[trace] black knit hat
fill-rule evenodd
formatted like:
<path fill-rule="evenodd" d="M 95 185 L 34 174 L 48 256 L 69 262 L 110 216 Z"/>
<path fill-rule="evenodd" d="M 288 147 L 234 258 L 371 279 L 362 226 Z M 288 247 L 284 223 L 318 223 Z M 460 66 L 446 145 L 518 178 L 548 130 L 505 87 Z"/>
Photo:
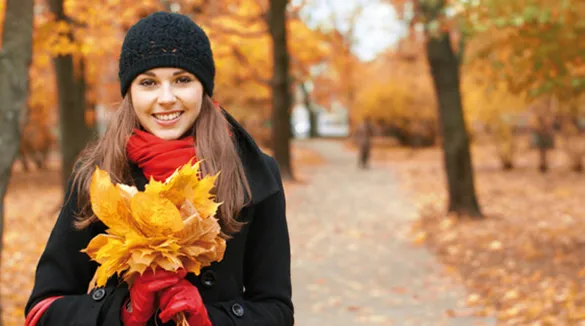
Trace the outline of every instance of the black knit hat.
<path fill-rule="evenodd" d="M 156 12 L 142 19 L 130 28 L 123 43 L 119 61 L 119 75 L 122 97 L 126 94 L 132 81 L 140 74 L 150 69 L 161 67 L 168 67 L 181 68 L 195 75 L 203 86 L 204 90 L 209 96 L 213 96 L 215 69 L 214 62 L 209 40 L 204 31 L 188 17 L 180 14 L 164 12 Z"/>

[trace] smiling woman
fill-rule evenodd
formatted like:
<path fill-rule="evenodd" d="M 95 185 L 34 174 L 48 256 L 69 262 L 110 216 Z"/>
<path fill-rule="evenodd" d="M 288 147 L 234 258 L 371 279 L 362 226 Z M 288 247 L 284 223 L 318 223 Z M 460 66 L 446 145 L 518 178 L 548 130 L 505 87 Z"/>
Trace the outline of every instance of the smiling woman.
<path fill-rule="evenodd" d="M 26 306 L 26 325 L 89 325 L 127 326 L 174 325 L 171 316 L 184 315 L 191 326 L 230 325 L 269 325 L 292 326 L 294 322 L 291 297 L 290 246 L 285 210 L 285 198 L 280 173 L 275 160 L 263 153 L 245 130 L 212 99 L 214 85 L 215 67 L 210 44 L 205 32 L 188 17 L 177 14 L 158 12 L 144 18 L 131 27 L 124 40 L 120 56 L 119 74 L 122 103 L 113 116 L 104 136 L 85 150 L 80 157 L 70 181 L 63 206 L 37 267 L 33 291 Z M 106 231 L 106 225 L 94 215 L 89 195 L 96 166 L 107 173 L 114 183 L 136 186 L 142 192 L 150 179 L 165 182 L 170 175 L 195 159 L 202 162 L 202 176 L 219 175 L 211 193 L 220 204 L 216 217 L 221 227 L 221 236 L 227 241 L 223 260 L 202 269 L 198 275 L 187 273 L 185 266 L 176 270 L 147 270 L 128 285 L 116 274 L 108 279 L 105 286 L 87 291 L 98 265 L 82 252 L 93 238 Z M 156 239 L 165 243 L 172 243 L 172 239 Z"/>
<path fill-rule="evenodd" d="M 138 76 L 132 83 L 130 87 L 130 95 L 132 99 L 134 110 L 141 126 L 150 133 L 162 139 L 169 140 L 178 139 L 190 130 L 200 113 L 203 96 L 203 86 L 194 75 L 182 69 L 174 68 L 156 68 L 147 71 Z"/>

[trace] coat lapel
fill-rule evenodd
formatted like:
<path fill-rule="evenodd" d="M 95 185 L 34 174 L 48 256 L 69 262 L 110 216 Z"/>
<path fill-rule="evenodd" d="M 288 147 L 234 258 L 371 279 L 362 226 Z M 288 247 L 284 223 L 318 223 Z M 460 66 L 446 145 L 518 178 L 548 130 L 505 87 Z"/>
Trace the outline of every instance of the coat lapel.
<path fill-rule="evenodd" d="M 228 122 L 231 126 L 235 137 L 239 153 L 252 194 L 252 203 L 256 204 L 279 191 L 279 184 L 266 161 L 265 156 L 252 138 L 244 129 L 230 114 L 223 110 L 225 116 Z"/>

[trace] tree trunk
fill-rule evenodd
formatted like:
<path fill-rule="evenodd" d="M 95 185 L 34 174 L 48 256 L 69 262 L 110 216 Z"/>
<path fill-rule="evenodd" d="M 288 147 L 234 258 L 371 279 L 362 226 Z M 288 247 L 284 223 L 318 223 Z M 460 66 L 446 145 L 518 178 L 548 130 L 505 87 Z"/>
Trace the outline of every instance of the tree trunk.
<path fill-rule="evenodd" d="M 508 171 L 513 169 L 514 167 L 512 160 L 511 160 L 508 158 L 504 158 L 501 160 L 502 164 L 502 168 L 504 171 Z"/>
<path fill-rule="evenodd" d="M 287 0 L 271 0 L 268 21 L 270 33 L 273 43 L 273 66 L 272 89 L 272 145 L 275 158 L 278 162 L 283 179 L 293 179 L 290 150 L 291 125 L 290 120 L 290 108 L 292 103 L 290 89 L 289 60 L 289 56 L 287 47 L 286 24 L 286 12 Z"/>
<path fill-rule="evenodd" d="M 300 83 L 300 85 L 303 96 L 304 103 L 309 115 L 309 136 L 310 138 L 314 138 L 318 137 L 317 124 L 317 115 L 312 105 L 311 101 L 310 96 L 304 83 Z"/>
<path fill-rule="evenodd" d="M 554 136 L 551 131 L 546 125 L 544 119 L 540 119 L 538 129 L 536 133 L 536 145 L 538 149 L 539 155 L 539 170 L 541 173 L 545 173 L 549 171 L 548 158 L 548 151 L 554 147 Z"/>
<path fill-rule="evenodd" d="M 582 173 L 584 169 L 583 167 L 582 160 L 581 158 L 576 158 L 572 160 L 571 165 L 571 170 L 574 172 L 578 173 Z"/>
<path fill-rule="evenodd" d="M 33 12 L 34 0 L 7 0 L 6 4 L 4 26 L 2 36 L 3 43 L 0 55 L 0 104 L 0 154 L 0 258 L 2 251 L 4 224 L 4 201 L 10 178 L 12 165 L 19 149 L 20 133 L 20 122 L 21 112 L 25 109 L 29 88 L 29 68 L 32 56 Z M 2 316 L 2 310 L 0 305 L 0 316 Z M 2 322 L 0 317 L 0 326 Z"/>
<path fill-rule="evenodd" d="M 582 173 L 584 168 L 582 163 L 585 150 L 585 141 L 583 138 L 583 134 L 578 120 L 580 114 L 578 106 L 573 106 L 569 112 L 564 116 L 562 116 L 561 123 L 560 136 L 562 136 L 565 151 L 569 159 L 570 163 L 571 171 L 579 173 Z"/>
<path fill-rule="evenodd" d="M 355 106 L 354 108 L 355 101 L 356 87 L 354 75 L 354 67 L 353 54 L 351 50 L 352 46 L 353 31 L 354 27 L 352 26 L 348 32 L 343 37 L 343 46 L 342 51 L 345 65 L 343 72 L 344 76 L 343 78 L 346 85 L 346 92 L 348 119 L 348 123 L 349 129 L 352 133 L 357 128 L 355 118 Z"/>
<path fill-rule="evenodd" d="M 448 183 L 449 201 L 448 211 L 477 218 L 482 216 L 475 193 L 474 178 L 468 138 L 462 107 L 460 92 L 459 71 L 459 62 L 452 48 L 449 35 L 443 32 L 438 38 L 429 37 L 427 44 L 427 53 L 434 86 L 439 106 L 439 119 L 442 136 L 445 169 Z"/>
<path fill-rule="evenodd" d="M 546 173 L 548 170 L 548 164 L 547 155 L 548 149 L 544 147 L 540 146 L 539 149 L 539 171 L 542 173 Z"/>
<path fill-rule="evenodd" d="M 96 105 L 95 98 L 90 99 L 88 93 L 92 92 L 92 85 L 87 83 L 86 72 L 87 74 L 87 60 L 83 57 L 78 59 L 78 68 L 77 73 L 74 74 L 76 89 L 75 87 L 78 106 L 83 109 L 83 117 L 84 125 L 83 134 L 85 138 L 82 148 L 92 139 L 92 137 L 98 133 L 97 126 L 95 122 L 96 112 Z M 87 118 L 93 116 L 92 120 Z"/>
<path fill-rule="evenodd" d="M 60 145 L 62 161 L 62 170 L 61 174 L 62 186 L 64 189 L 72 172 L 76 158 L 83 149 L 91 137 L 91 128 L 88 127 L 85 120 L 85 111 L 86 107 L 85 94 L 85 75 L 83 58 L 80 59 L 79 69 L 77 75 L 75 70 L 73 56 L 72 54 L 57 56 L 54 61 L 58 90 L 60 137 Z M 64 11 L 63 4 L 63 0 L 51 0 L 50 3 L 51 10 L 58 20 L 68 21 L 69 20 Z"/>
<path fill-rule="evenodd" d="M 502 169 L 506 171 L 514 169 L 514 161 L 513 159 L 515 151 L 515 145 L 513 139 L 499 139 L 498 142 L 500 142 L 498 150 L 499 157 L 502 167 Z"/>

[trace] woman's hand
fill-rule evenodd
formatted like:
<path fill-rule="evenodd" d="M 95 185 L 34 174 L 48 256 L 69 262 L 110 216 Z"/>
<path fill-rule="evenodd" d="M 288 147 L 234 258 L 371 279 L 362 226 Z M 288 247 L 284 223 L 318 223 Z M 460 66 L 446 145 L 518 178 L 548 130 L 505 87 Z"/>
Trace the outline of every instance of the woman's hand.
<path fill-rule="evenodd" d="M 148 270 L 135 279 L 130 289 L 130 298 L 121 310 L 121 314 L 122 320 L 125 326 L 144 326 L 150 319 L 153 315 L 157 307 L 156 302 L 156 296 L 158 292 L 176 284 L 186 276 L 186 272 L 183 270 L 176 272 L 170 272 L 162 270 L 156 270 L 155 272 Z"/>
<path fill-rule="evenodd" d="M 182 279 L 176 284 L 160 292 L 160 307 L 161 311 L 159 315 L 162 322 L 166 323 L 170 320 L 177 314 L 181 312 L 185 313 L 188 322 L 190 326 L 212 326 L 198 289 L 186 279 Z"/>

